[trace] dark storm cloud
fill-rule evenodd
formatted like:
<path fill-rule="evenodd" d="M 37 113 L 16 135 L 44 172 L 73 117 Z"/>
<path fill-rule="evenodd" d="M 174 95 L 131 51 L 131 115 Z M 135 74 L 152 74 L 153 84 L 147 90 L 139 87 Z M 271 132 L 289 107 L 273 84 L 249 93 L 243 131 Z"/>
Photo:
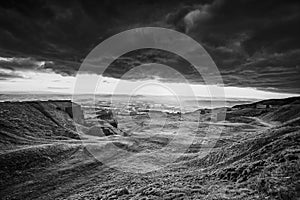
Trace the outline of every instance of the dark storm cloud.
<path fill-rule="evenodd" d="M 199 73 L 194 69 L 190 63 L 183 58 L 173 53 L 166 51 L 155 49 L 140 49 L 125 54 L 117 59 L 104 71 L 103 75 L 108 76 L 130 80 L 146 79 L 150 79 L 159 77 L 161 81 L 162 80 L 168 82 L 175 82 L 179 79 L 185 79 L 190 81 L 197 80 L 198 83 L 203 83 L 203 80 Z M 146 65 L 138 70 L 130 72 L 126 77 L 126 75 L 129 71 L 141 65 Z M 161 64 L 167 67 L 161 67 L 159 71 L 154 63 Z"/>
<path fill-rule="evenodd" d="M 229 85 L 247 87 L 256 87 L 260 89 L 264 89 L 287 92 L 300 92 L 299 87 L 300 41 L 300 5 L 299 1 L 277 1 L 267 0 L 263 1 L 253 0 L 242 0 L 238 1 L 226 0 L 217 0 L 209 4 L 196 4 L 192 6 L 179 8 L 172 16 L 176 20 L 171 23 L 175 29 L 183 31 L 202 43 L 211 56 L 212 56 L 223 76 L 224 84 Z M 187 13 L 183 16 L 180 11 Z M 181 17 L 174 16 L 176 14 Z"/>
<path fill-rule="evenodd" d="M 1 48 L 7 51 L 19 52 L 23 54 L 35 55 L 36 54 L 52 58 L 61 58 L 78 61 L 86 56 L 88 52 L 100 42 L 112 35 L 131 28 L 160 23 L 166 12 L 179 3 L 171 3 L 167 1 L 154 1 L 150 0 L 144 1 L 133 0 L 129 1 L 114 0 L 94 1 L 74 0 L 76 1 L 47 1 L 43 0 L 39 1 L 19 1 L 9 0 L 11 1 L 0 1 L 0 22 L 1 26 L 0 35 Z"/>
<path fill-rule="evenodd" d="M 17 72 L 31 71 L 50 72 L 54 72 L 60 74 L 64 76 L 74 76 L 79 68 L 80 67 L 80 63 L 78 62 L 63 60 L 58 59 L 50 61 L 44 59 L 44 60 L 40 59 L 40 60 L 30 57 L 0 57 L 0 70 L 10 71 Z"/>
<path fill-rule="evenodd" d="M 63 75 L 75 75 L 83 59 L 89 52 L 93 48 L 102 41 L 112 35 L 131 28 L 143 26 L 160 26 L 168 10 L 174 8 L 180 1 L 171 3 L 167 1 L 155 1 L 149 0 L 141 2 L 137 0 L 131 1 L 112 0 L 96 1 L 48 1 L 42 0 L 37 2 L 33 1 L 0 1 L 0 56 L 7 57 L 29 57 L 37 60 L 52 61 L 43 67 L 54 71 Z M 7 63 L 2 67 L 19 68 L 18 64 L 14 63 Z M 35 69 L 35 65 L 31 65 L 24 64 L 24 68 L 30 68 Z"/>
<path fill-rule="evenodd" d="M 260 89 L 299 93 L 299 86 L 300 28 L 300 1 L 246 0 L 169 1 L 139 0 L 123 1 L 119 0 L 89 1 L 15 1 L 0 1 L 0 56 L 7 57 L 28 57 L 35 61 L 50 61 L 37 68 L 37 64 L 0 63 L 3 69 L 16 69 L 41 70 L 48 69 L 63 75 L 75 75 L 83 59 L 93 47 L 105 39 L 112 35 L 131 28 L 146 26 L 155 26 L 171 28 L 186 33 L 201 43 L 213 58 L 223 76 L 223 80 L 226 85 L 242 87 L 255 87 Z M 185 75 L 193 82 L 201 83 L 201 79 L 189 64 L 176 57 L 149 51 L 141 53 L 140 57 L 136 55 L 125 55 L 110 66 L 105 75 L 115 77 L 119 77 L 127 70 L 144 63 L 156 62 L 169 65 Z M 93 69 L 87 73 L 96 73 Z M 165 81 L 172 81 L 166 78 Z"/>

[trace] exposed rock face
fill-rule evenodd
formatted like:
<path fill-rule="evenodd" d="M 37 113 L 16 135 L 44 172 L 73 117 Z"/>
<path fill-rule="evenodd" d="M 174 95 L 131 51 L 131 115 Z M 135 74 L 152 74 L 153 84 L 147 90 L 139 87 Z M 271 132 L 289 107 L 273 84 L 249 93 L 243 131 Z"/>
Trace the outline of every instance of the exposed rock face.
<path fill-rule="evenodd" d="M 85 133 L 88 135 L 96 136 L 98 137 L 102 137 L 106 136 L 102 130 L 102 126 L 96 125 L 94 126 L 93 126 Z"/>
<path fill-rule="evenodd" d="M 120 135 L 122 134 L 121 131 L 112 126 L 108 125 L 105 126 L 101 125 L 95 125 L 91 127 L 86 133 L 88 135 L 96 136 L 101 137 L 113 135 Z"/>
<path fill-rule="evenodd" d="M 97 114 L 97 118 L 105 120 L 108 120 L 113 118 L 113 114 L 111 110 L 105 109 L 101 109 L 103 110 L 99 110 L 95 113 Z"/>
<path fill-rule="evenodd" d="M 64 111 L 77 123 L 78 123 L 82 124 L 84 121 L 84 115 L 80 105 L 77 104 L 72 102 L 69 100 L 56 100 L 54 101 L 52 100 L 47 101 L 50 102 L 56 105 L 56 109 L 58 109 Z"/>
<path fill-rule="evenodd" d="M 4 149 L 6 145 L 17 145 L 37 143 L 46 143 L 52 140 L 81 139 L 74 123 L 81 124 L 82 127 L 85 124 L 83 112 L 80 105 L 74 103 L 69 100 L 53 100 L 49 101 L 36 101 L 14 102 L 0 102 L 0 143 Z M 112 118 L 107 120 L 103 120 L 103 123 L 98 126 L 105 135 L 103 136 L 119 134 L 123 135 L 123 132 L 116 128 L 118 123 Z"/>
<path fill-rule="evenodd" d="M 98 120 L 99 119 L 101 119 L 106 121 L 114 127 L 116 128 L 118 127 L 118 123 L 116 119 L 115 119 L 111 110 L 107 109 L 101 109 L 103 110 L 99 110 L 96 112 Z"/>

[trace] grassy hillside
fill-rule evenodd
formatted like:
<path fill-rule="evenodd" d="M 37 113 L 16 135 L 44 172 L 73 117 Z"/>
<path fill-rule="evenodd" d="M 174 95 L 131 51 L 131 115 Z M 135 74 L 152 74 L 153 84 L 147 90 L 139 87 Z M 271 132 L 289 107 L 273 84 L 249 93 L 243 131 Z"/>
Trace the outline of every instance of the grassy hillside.
<path fill-rule="evenodd" d="M 54 102 L 2 102 L 0 105 L 0 127 L 1 125 L 0 134 L 1 138 L 0 142 L 2 147 L 17 144 L 22 144 L 43 143 L 48 141 L 46 140 L 69 139 L 79 139 L 79 136 L 76 132 L 73 120 L 65 111 L 59 110 Z"/>
<path fill-rule="evenodd" d="M 121 199 L 168 199 L 243 200 L 261 199 L 296 200 L 300 198 L 300 127 L 299 104 L 298 98 L 264 101 L 268 103 L 273 102 L 273 106 L 266 108 L 256 108 L 255 104 L 238 106 L 227 112 L 226 121 L 218 122 L 202 121 L 200 127 L 194 113 L 168 119 L 168 124 L 165 129 L 160 130 L 158 125 L 162 122 L 163 118 L 156 118 L 150 127 L 146 127 L 127 137 L 120 136 L 95 137 L 85 135 L 89 143 L 70 139 L 74 138 L 61 131 L 72 130 L 72 120 L 61 111 L 54 110 L 51 104 L 46 105 L 14 104 L 6 103 L 1 109 L 1 113 L 6 112 L 11 114 L 2 116 L 1 121 L 5 126 L 6 135 L 1 133 L 4 139 L 2 144 L 19 144 L 18 148 L 5 151 L 0 154 L 0 195 L 5 199 L 89 199 L 98 200 Z M 119 148 L 132 153 L 141 153 L 136 156 L 151 158 L 151 151 L 166 147 L 174 136 L 179 121 L 187 133 L 186 137 L 194 137 L 193 142 L 186 151 L 176 161 L 156 170 L 145 173 L 130 173 L 107 166 L 105 162 L 96 159 L 88 149 L 86 145 L 93 145 L 102 149 L 101 153 L 106 154 L 109 147 L 113 144 Z M 223 129 L 219 137 L 210 137 L 210 132 L 219 129 Z M 131 166 L 139 166 L 141 163 L 133 158 L 129 159 Z M 63 137 L 68 139 L 59 141 L 53 138 Z M 44 140 L 47 144 L 34 144 Z M 51 130 L 50 135 L 45 135 L 46 131 Z M 31 126 L 25 124 L 32 122 Z M 168 154 L 176 153 L 176 150 Z"/>

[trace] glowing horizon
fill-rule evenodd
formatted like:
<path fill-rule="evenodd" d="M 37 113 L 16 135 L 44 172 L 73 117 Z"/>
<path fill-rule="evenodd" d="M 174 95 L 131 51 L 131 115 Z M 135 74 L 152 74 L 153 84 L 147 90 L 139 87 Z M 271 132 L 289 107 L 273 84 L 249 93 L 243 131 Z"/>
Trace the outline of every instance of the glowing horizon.
<path fill-rule="evenodd" d="M 74 86 L 76 82 L 76 77 L 70 76 L 63 76 L 55 73 L 43 72 L 36 72 L 29 71 L 25 72 L 22 72 L 23 76 L 22 78 L 17 78 L 10 80 L 0 80 L 0 92 L 36 92 L 68 94 L 72 94 L 74 91 Z M 204 97 L 211 97 L 207 85 L 179 83 L 162 82 L 158 80 L 150 80 L 151 83 L 156 83 L 153 86 L 149 85 L 138 89 L 133 95 L 172 95 L 172 92 L 166 90 L 166 87 L 176 89 L 176 95 L 183 96 L 191 96 L 185 92 L 188 86 L 194 92 L 195 96 Z M 133 93 L 126 88 L 137 88 L 145 83 L 149 83 L 149 80 L 132 81 L 128 80 L 122 80 L 108 77 L 104 77 L 94 74 L 81 75 L 88 81 L 94 79 L 100 80 L 98 88 L 94 94 L 118 94 L 125 95 L 131 94 Z M 224 90 L 225 97 L 230 98 L 252 98 L 256 99 L 277 98 L 282 98 L 294 96 L 299 96 L 298 94 L 280 93 L 260 90 L 253 88 L 224 86 L 210 85 L 210 88 Z M 86 94 L 84 87 L 83 87 L 82 91 L 77 93 Z M 114 90 L 121 85 L 121 90 Z M 165 88 L 159 86 L 161 85 L 165 87 Z M 89 93 L 93 95 L 93 92 Z"/>

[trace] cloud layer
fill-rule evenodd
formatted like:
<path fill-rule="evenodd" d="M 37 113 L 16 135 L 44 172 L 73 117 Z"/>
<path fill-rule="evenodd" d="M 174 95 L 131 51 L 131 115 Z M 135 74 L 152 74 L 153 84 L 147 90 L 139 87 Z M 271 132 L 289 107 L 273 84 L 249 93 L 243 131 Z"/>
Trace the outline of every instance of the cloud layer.
<path fill-rule="evenodd" d="M 50 70 L 65 76 L 74 76 L 85 56 L 99 43 L 112 35 L 131 28 L 146 26 L 154 26 L 170 28 L 187 34 L 202 44 L 215 61 L 222 75 L 225 85 L 241 87 L 254 87 L 259 89 L 293 93 L 300 93 L 299 83 L 300 67 L 300 1 L 244 0 L 234 1 L 230 0 L 180 1 L 167 1 L 139 0 L 123 1 L 119 0 L 103 1 L 31 1 L 11 1 L 0 2 L 0 57 L 1 79 L 9 79 L 22 76 L 16 71 L 33 70 Z M 192 83 L 201 83 L 201 78 L 189 64 L 177 56 L 163 52 L 152 50 L 134 52 L 123 56 L 113 63 L 104 75 L 115 77 L 120 77 L 127 70 L 141 64 L 156 62 L 162 64 L 170 65 L 175 69 L 186 76 Z M 166 81 L 174 81 L 171 75 L 167 75 L 163 72 L 156 74 Z M 138 77 L 131 76 L 132 79 L 139 78 L 147 79 L 152 77 Z M 91 71 L 87 73 L 95 73 Z"/>

